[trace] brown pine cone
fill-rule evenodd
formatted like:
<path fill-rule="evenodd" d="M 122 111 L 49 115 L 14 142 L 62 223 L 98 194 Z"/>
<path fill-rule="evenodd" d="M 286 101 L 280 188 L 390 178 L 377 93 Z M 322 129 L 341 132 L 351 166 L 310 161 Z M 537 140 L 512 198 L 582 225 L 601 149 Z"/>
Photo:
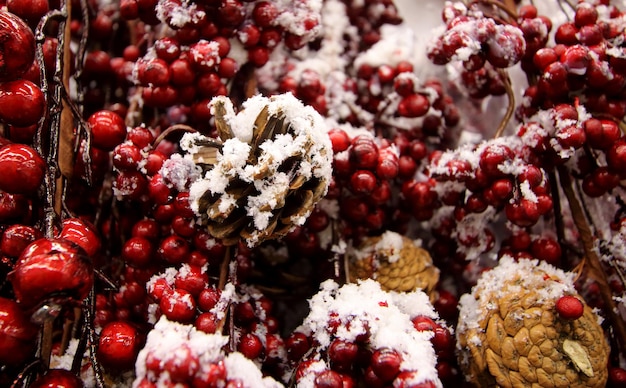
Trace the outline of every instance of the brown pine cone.
<path fill-rule="evenodd" d="M 181 146 L 204 171 L 203 178 L 193 183 L 190 189 L 190 200 L 192 207 L 213 236 L 220 239 L 227 245 L 232 245 L 243 239 L 250 248 L 266 240 L 283 236 L 295 226 L 303 224 L 315 205 L 326 193 L 331 179 L 333 154 L 324 119 L 312 108 L 304 105 L 290 94 L 269 97 L 255 96 L 244 102 L 242 111 L 236 115 L 231 101 L 224 97 L 217 97 L 211 102 L 219 139 L 212 139 L 196 134 L 186 134 L 181 141 Z"/>
<path fill-rule="evenodd" d="M 463 295 L 460 300 L 460 314 L 457 329 L 457 345 L 460 364 L 468 380 L 478 387 L 605 387 L 608 375 L 607 367 L 609 347 L 597 317 L 577 293 L 573 285 L 574 275 L 557 269 L 543 262 L 524 260 L 516 262 L 511 257 L 503 257 L 496 268 L 483 274 L 470 294 Z M 582 316 L 576 319 L 561 316 L 555 308 L 556 302 L 565 295 L 576 296 L 583 304 Z"/>
<path fill-rule="evenodd" d="M 358 279 L 374 279 L 380 283 L 382 288 L 387 291 L 408 292 L 419 289 L 424 291 L 433 300 L 435 287 L 439 279 L 439 271 L 433 264 L 432 259 L 427 251 L 415 244 L 413 240 L 392 231 L 388 231 L 379 236 L 366 238 L 359 248 L 350 254 L 350 266 L 349 270 L 351 281 L 354 282 Z"/>

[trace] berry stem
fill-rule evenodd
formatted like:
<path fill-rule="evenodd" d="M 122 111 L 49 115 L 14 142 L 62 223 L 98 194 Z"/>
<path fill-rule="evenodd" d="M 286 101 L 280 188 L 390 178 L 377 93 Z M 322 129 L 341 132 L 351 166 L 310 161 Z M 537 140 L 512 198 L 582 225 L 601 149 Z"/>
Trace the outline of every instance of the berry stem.
<path fill-rule="evenodd" d="M 26 387 L 30 385 L 29 379 L 31 381 L 33 374 L 36 370 L 36 368 L 40 366 L 42 360 L 36 359 L 25 366 L 19 373 L 13 381 L 10 388 Z"/>
<path fill-rule="evenodd" d="M 514 25 L 516 24 L 517 14 L 515 10 L 516 9 L 515 4 L 513 0 L 503 0 L 503 2 L 496 0 L 476 0 L 471 3 L 478 3 L 492 6 L 502 11 L 507 14 L 511 20 L 511 24 Z"/>
<path fill-rule="evenodd" d="M 605 304 L 605 311 L 608 315 L 611 322 L 615 330 L 615 334 L 623 352 L 626 345 L 626 324 L 618 315 L 611 290 L 605 273 L 602 268 L 600 260 L 595 251 L 592 232 L 585 218 L 584 212 L 580 203 L 572 187 L 572 181 L 568 171 L 564 166 L 559 166 L 558 170 L 561 186 L 568 201 L 574 222 L 579 233 L 585 254 L 585 261 L 588 265 L 590 277 L 594 279 L 598 283 L 602 299 Z"/>
<path fill-rule="evenodd" d="M 174 124 L 163 131 L 155 140 L 152 147 L 156 148 L 160 142 L 166 138 L 171 134 L 177 132 L 182 132 L 193 133 L 198 132 L 190 126 L 182 124 Z"/>
<path fill-rule="evenodd" d="M 498 138 L 502 135 L 512 116 L 514 112 L 515 106 L 515 98 L 510 79 L 507 72 L 502 69 L 498 69 L 498 73 L 502 77 L 506 92 L 508 101 L 508 105 L 505 114 L 500 123 L 495 133 L 494 138 Z"/>

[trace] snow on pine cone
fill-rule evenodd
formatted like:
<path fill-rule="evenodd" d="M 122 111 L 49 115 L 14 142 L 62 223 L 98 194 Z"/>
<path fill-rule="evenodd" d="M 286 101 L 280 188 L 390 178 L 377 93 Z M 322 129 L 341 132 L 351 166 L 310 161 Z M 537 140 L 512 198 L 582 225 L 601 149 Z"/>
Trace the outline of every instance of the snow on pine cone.
<path fill-rule="evenodd" d="M 433 264 L 432 259 L 428 252 L 422 248 L 414 241 L 395 232 L 387 231 L 380 236 L 365 238 L 361 245 L 350 253 L 350 265 L 349 272 L 351 280 L 372 278 L 380 283 L 383 289 L 387 291 L 408 292 L 419 289 L 425 291 L 433 300 L 434 290 L 439 279 L 439 271 Z"/>
<path fill-rule="evenodd" d="M 437 324 L 438 316 L 425 293 L 419 290 L 408 293 L 387 292 L 381 289 L 380 284 L 371 279 L 341 286 L 332 280 L 322 282 L 319 292 L 309 300 L 310 313 L 285 343 L 307 343 L 306 347 L 298 349 L 287 345 L 290 359 L 298 363 L 293 379 L 296 387 L 305 388 L 324 386 L 330 381 L 341 382 L 340 386 L 442 387 L 436 368 L 437 358 L 434 342 L 435 332 L 452 336 L 443 322 Z M 424 327 L 425 320 L 431 324 Z"/>
<path fill-rule="evenodd" d="M 243 103 L 243 110 L 236 114 L 232 102 L 227 98 L 222 96 L 212 99 L 212 108 L 219 139 L 208 138 L 197 134 L 186 134 L 181 141 L 181 147 L 205 170 L 203 178 L 194 182 L 190 189 L 190 201 L 194 210 L 213 236 L 221 239 L 225 244 L 232 245 L 243 239 L 250 248 L 265 240 L 283 236 L 295 226 L 303 224 L 317 202 L 326 194 L 332 175 L 332 148 L 324 119 L 311 107 L 305 106 L 290 93 L 268 97 L 258 95 L 250 98 Z"/>
<path fill-rule="evenodd" d="M 495 268 L 483 274 L 470 294 L 463 295 L 460 300 L 460 314 L 457 329 L 457 349 L 459 353 L 459 361 L 467 379 L 477 386 L 484 387 L 498 386 L 507 387 L 604 387 L 607 380 L 607 367 L 609 348 L 598 318 L 577 293 L 573 285 L 575 274 L 564 272 L 544 262 L 523 259 L 518 262 L 506 255 Z M 565 316 L 555 307 L 560 298 L 574 296 L 581 301 L 579 317 Z"/>
<path fill-rule="evenodd" d="M 148 334 L 145 347 L 140 351 L 135 366 L 136 377 L 133 383 L 133 388 L 140 388 L 174 386 L 222 387 L 230 385 L 247 388 L 276 388 L 284 386 L 270 377 L 264 377 L 258 366 L 239 352 L 225 354 L 224 349 L 229 341 L 228 337 L 217 334 L 208 334 L 198 330 L 192 325 L 186 325 L 170 321 L 163 315 Z"/>

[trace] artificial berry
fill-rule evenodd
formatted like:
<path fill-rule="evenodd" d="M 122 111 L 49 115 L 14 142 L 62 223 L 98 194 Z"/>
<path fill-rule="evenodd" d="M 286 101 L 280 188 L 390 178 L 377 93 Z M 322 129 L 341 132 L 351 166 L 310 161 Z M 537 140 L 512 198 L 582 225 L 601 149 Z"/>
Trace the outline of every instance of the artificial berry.
<path fill-rule="evenodd" d="M 582 302 L 576 297 L 571 295 L 565 295 L 558 299 L 555 305 L 556 310 L 560 317 L 567 320 L 575 320 L 583 316 L 584 310 L 584 306 Z"/>
<path fill-rule="evenodd" d="M 22 76 L 31 66 L 35 57 L 35 39 L 32 31 L 24 21 L 13 13 L 2 10 L 0 12 L 0 35 L 1 33 L 0 44 L 0 81 L 14 80 Z"/>
<path fill-rule="evenodd" d="M 5 365 L 13 366 L 17 366 L 25 362 L 33 353 L 35 349 L 35 341 L 37 333 L 37 327 L 30 321 L 28 316 L 16 302 L 10 299 L 0 297 L 0 362 Z"/>
<path fill-rule="evenodd" d="M 127 133 L 126 126 L 123 119 L 117 114 L 107 110 L 101 110 L 91 115 L 87 121 L 91 129 L 93 146 L 108 151 L 112 150 L 118 145 L 124 141 Z"/>
<path fill-rule="evenodd" d="M 97 351 L 98 360 L 107 368 L 122 370 L 130 369 L 134 366 L 138 353 L 141 347 L 141 342 L 137 331 L 130 323 L 114 321 L 109 323 L 103 327 L 100 333 L 99 343 Z"/>
<path fill-rule="evenodd" d="M 32 82 L 24 79 L 4 82 L 0 83 L 0 119 L 6 123 L 13 126 L 24 127 L 37 124 L 44 115 L 45 103 L 45 98 L 40 88 Z"/>
<path fill-rule="evenodd" d="M 83 388 L 84 386 L 82 380 L 73 373 L 64 369 L 49 369 L 41 376 L 34 381 L 30 386 L 34 388 L 48 388 L 52 387 L 59 388 Z"/>

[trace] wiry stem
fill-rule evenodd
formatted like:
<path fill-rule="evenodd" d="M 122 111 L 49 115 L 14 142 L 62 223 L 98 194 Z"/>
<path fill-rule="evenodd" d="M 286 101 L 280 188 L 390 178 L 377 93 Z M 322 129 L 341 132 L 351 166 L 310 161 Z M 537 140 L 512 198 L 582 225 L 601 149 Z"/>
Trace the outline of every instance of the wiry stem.
<path fill-rule="evenodd" d="M 570 177 L 569 172 L 565 167 L 559 165 L 558 170 L 560 182 L 566 197 L 567 198 L 574 222 L 579 233 L 581 242 L 585 253 L 585 259 L 589 272 L 590 277 L 598 283 L 600 294 L 605 306 L 604 310 L 608 316 L 611 323 L 615 331 L 616 338 L 620 344 L 620 348 L 624 349 L 626 345 L 626 324 L 617 313 L 616 308 L 606 274 L 603 269 L 599 258 L 594 247 L 594 237 L 585 217 L 582 207 L 574 191 L 572 181 Z"/>
<path fill-rule="evenodd" d="M 498 138 L 502 135 L 512 116 L 514 112 L 515 106 L 515 98 L 510 79 L 507 72 L 503 69 L 498 69 L 498 73 L 501 77 L 504 83 L 505 88 L 508 100 L 508 104 L 507 109 L 504 116 L 499 125 L 495 133 L 494 138 Z"/>

